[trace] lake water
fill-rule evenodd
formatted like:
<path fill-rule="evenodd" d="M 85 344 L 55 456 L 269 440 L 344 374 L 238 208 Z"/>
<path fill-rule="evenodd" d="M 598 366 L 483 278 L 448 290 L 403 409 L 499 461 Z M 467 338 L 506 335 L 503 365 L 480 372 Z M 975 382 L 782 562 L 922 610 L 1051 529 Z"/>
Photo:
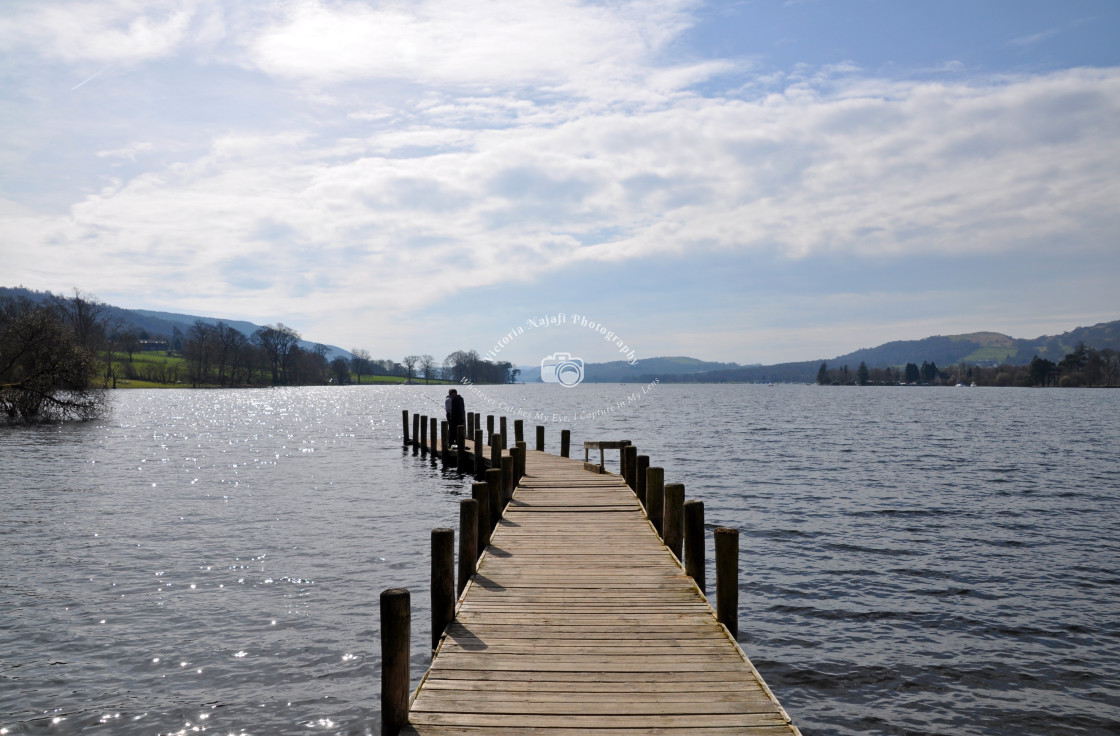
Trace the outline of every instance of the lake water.
<path fill-rule="evenodd" d="M 629 439 L 705 505 L 707 524 L 741 529 L 740 643 L 804 734 L 1117 734 L 1120 728 L 1120 391 L 849 387 L 525 385 L 467 390 L 467 409 L 526 417 L 526 435 L 543 422 L 549 451 L 558 452 L 560 428 L 571 428 L 574 448 L 591 439 Z M 113 415 L 100 423 L 4 429 L 0 438 L 0 733 L 227 734 L 365 734 L 379 731 L 379 591 L 403 585 L 413 591 L 413 685 L 428 665 L 428 547 L 431 528 L 457 525 L 458 499 L 469 495 L 469 480 L 400 448 L 400 409 L 442 414 L 443 387 L 393 386 L 256 390 L 115 391 Z"/>

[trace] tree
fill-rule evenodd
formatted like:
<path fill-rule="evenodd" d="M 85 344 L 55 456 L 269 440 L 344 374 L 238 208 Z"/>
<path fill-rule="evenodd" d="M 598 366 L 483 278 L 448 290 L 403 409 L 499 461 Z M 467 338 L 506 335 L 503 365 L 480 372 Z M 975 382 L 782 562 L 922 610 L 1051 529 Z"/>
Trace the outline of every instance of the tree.
<path fill-rule="evenodd" d="M 68 326 L 77 344 L 86 349 L 95 356 L 103 349 L 105 356 L 106 386 L 111 379 L 115 383 L 111 350 L 112 346 L 109 336 L 120 327 L 120 320 L 112 317 L 108 306 L 94 297 L 75 289 L 72 297 L 51 296 L 54 306 Z"/>
<path fill-rule="evenodd" d="M 117 336 L 117 343 L 128 355 L 129 362 L 133 361 L 133 355 L 140 347 L 140 338 L 134 331 L 127 331 Z"/>
<path fill-rule="evenodd" d="M 333 358 L 330 364 L 333 377 L 335 383 L 342 385 L 350 383 L 350 362 L 341 356 Z"/>
<path fill-rule="evenodd" d="M 907 363 L 904 369 L 904 382 L 909 384 L 918 382 L 921 376 L 919 368 L 915 363 Z"/>
<path fill-rule="evenodd" d="M 861 361 L 861 362 L 857 370 L 857 380 L 859 385 L 863 386 L 868 384 L 870 376 L 870 372 L 865 362 Z"/>
<path fill-rule="evenodd" d="M 272 381 L 273 385 L 281 384 L 281 375 L 287 384 L 288 375 L 293 349 L 298 348 L 299 333 L 281 323 L 274 325 L 267 325 L 255 331 L 252 340 L 263 348 L 268 357 L 272 373 Z"/>
<path fill-rule="evenodd" d="M 1055 372 L 1057 365 L 1051 361 L 1043 359 L 1036 355 L 1032 359 L 1028 369 L 1029 379 L 1031 385 L 1038 386 L 1047 386 L 1051 381 L 1051 377 Z"/>
<path fill-rule="evenodd" d="M 106 406 L 104 390 L 92 387 L 98 370 L 94 351 L 80 344 L 71 326 L 59 310 L 48 306 L 35 306 L 29 299 L 0 299 L 0 408 L 9 422 L 43 422 L 70 419 L 92 419 L 102 414 Z"/>
<path fill-rule="evenodd" d="M 238 330 L 220 320 L 214 327 L 212 334 L 218 373 L 218 383 L 223 386 L 227 384 L 227 376 L 226 371 L 228 366 L 231 374 L 233 373 L 239 351 L 248 343 L 247 338 Z M 229 384 L 234 382 L 232 374 L 229 379 Z"/>
<path fill-rule="evenodd" d="M 350 369 L 356 376 L 356 382 L 360 384 L 362 375 L 370 373 L 372 369 L 370 362 L 371 357 L 369 351 L 359 348 L 354 348 L 350 351 L 354 357 L 350 360 Z"/>
<path fill-rule="evenodd" d="M 415 369 L 417 365 L 421 360 L 420 356 L 416 355 L 408 355 L 404 357 L 402 361 L 407 371 L 407 380 L 411 381 L 415 373 Z"/>
<path fill-rule="evenodd" d="M 193 388 L 209 381 L 210 366 L 215 342 L 215 327 L 201 320 L 196 320 L 187 331 L 183 345 L 183 355 L 187 362 L 189 377 Z"/>
<path fill-rule="evenodd" d="M 419 364 L 426 383 L 428 383 L 433 376 L 436 365 L 435 359 L 429 354 L 424 354 L 419 357 Z"/>
<path fill-rule="evenodd" d="M 816 380 L 819 385 L 827 385 L 831 383 L 829 376 L 826 362 L 822 362 L 818 370 Z"/>

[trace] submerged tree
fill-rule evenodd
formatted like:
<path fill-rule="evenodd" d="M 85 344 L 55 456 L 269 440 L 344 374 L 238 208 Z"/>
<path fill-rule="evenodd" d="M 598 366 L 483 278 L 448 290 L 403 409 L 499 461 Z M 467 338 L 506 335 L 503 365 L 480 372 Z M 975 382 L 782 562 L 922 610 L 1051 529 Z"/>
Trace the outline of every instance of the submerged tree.
<path fill-rule="evenodd" d="M 81 344 L 71 321 L 57 308 L 36 305 L 25 299 L 5 299 L 0 302 L 0 408 L 8 422 L 32 423 L 73 419 L 90 419 L 102 414 L 106 406 L 104 389 L 94 388 L 98 367 L 93 349 Z M 96 340 L 87 331 L 83 338 L 91 343 Z"/>

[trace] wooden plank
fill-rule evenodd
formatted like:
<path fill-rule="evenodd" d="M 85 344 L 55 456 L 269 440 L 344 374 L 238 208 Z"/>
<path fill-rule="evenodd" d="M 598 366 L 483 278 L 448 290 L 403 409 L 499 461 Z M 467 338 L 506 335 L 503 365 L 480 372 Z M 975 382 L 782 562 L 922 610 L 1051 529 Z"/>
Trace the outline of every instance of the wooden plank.
<path fill-rule="evenodd" d="M 581 462 L 530 450 L 526 456 L 526 473 L 505 512 L 420 687 L 413 696 L 406 734 L 547 734 L 551 736 L 657 734 L 691 735 L 745 733 L 766 736 L 799 734 L 724 627 L 717 623 L 710 605 L 655 534 L 636 498 L 618 475 L 584 472 Z"/>

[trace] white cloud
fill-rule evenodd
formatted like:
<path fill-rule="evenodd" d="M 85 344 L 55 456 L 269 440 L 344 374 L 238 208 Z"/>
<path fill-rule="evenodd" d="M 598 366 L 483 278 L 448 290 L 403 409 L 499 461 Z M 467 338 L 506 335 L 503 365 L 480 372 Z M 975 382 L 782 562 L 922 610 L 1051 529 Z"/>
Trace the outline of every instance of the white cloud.
<path fill-rule="evenodd" d="M 322 310 L 341 289 L 367 305 L 420 306 L 433 292 L 449 296 L 468 286 L 528 278 L 577 261 L 618 261 L 660 252 L 765 250 L 805 259 L 819 253 L 900 257 L 909 253 L 1026 252 L 1037 249 L 1112 247 L 1120 147 L 1115 121 L 1120 118 L 1120 71 L 1076 71 L 988 86 L 947 85 L 891 86 L 874 94 L 850 89 L 831 96 L 804 88 L 755 102 L 691 97 L 648 113 L 602 113 L 551 126 L 524 125 L 506 129 L 418 128 L 321 145 L 308 131 L 266 137 L 237 134 L 216 139 L 207 156 L 144 175 L 88 198 L 41 237 L 65 249 L 109 248 L 130 266 L 112 280 L 133 289 L 155 278 L 165 260 L 173 257 L 194 291 L 215 296 L 232 291 L 221 267 L 232 254 L 261 256 L 260 276 L 272 285 L 266 296 Z M 289 242 L 261 242 L 261 221 L 281 224 Z M 142 145 L 103 155 L 130 155 Z M 61 262 L 89 265 L 65 255 Z"/>
<path fill-rule="evenodd" d="M 262 28 L 248 45 L 250 64 L 270 74 L 329 83 L 377 79 L 396 79 L 431 85 L 460 85 L 505 88 L 528 84 L 557 88 L 608 85 L 617 88 L 618 79 L 632 77 L 690 22 L 687 12 L 695 3 L 685 0 L 594 5 L 567 0 L 529 0 L 513 3 L 486 0 L 468 3 L 445 0 L 370 5 L 356 2 L 330 3 L 308 0 L 290 5 L 283 18 Z M 678 84 L 694 80 L 697 74 L 682 73 Z"/>
<path fill-rule="evenodd" d="M 124 63 L 154 59 L 171 53 L 185 41 L 197 6 L 196 2 L 143 2 L 136 0 L 109 3 L 84 1 L 78 2 L 40 3 L 24 3 L 8 9 L 8 17 L 0 20 L 0 48 L 32 47 L 36 53 L 70 62 L 113 62 Z"/>
<path fill-rule="evenodd" d="M 25 4 L 0 31 L 0 42 L 75 64 L 130 64 L 199 49 L 206 73 L 240 74 L 239 83 L 267 86 L 262 100 L 296 91 L 285 110 L 260 109 L 258 123 L 240 117 L 224 125 L 190 127 L 191 145 L 177 148 L 171 129 L 119 119 L 119 137 L 80 144 L 67 158 L 91 166 L 89 193 L 60 218 L 0 207 L 0 257 L 30 287 L 78 286 L 100 294 L 160 295 L 159 302 L 270 321 L 335 320 L 342 302 L 352 315 L 406 316 L 438 299 L 455 300 L 470 288 L 539 279 L 574 264 L 598 271 L 667 254 L 716 254 L 720 257 L 903 259 L 915 254 L 1004 254 L 1018 258 L 1065 248 L 1072 256 L 1115 248 L 1120 151 L 1120 69 L 1080 69 L 1039 76 L 932 83 L 869 78 L 851 64 L 754 79 L 738 61 L 673 59 L 672 45 L 690 21 L 691 1 L 594 4 L 537 0 L 519 4 L 425 0 L 415 3 L 297 2 L 260 9 L 221 10 L 210 2 Z M 703 96 L 695 85 L 733 71 L 743 84 L 733 97 Z"/>

